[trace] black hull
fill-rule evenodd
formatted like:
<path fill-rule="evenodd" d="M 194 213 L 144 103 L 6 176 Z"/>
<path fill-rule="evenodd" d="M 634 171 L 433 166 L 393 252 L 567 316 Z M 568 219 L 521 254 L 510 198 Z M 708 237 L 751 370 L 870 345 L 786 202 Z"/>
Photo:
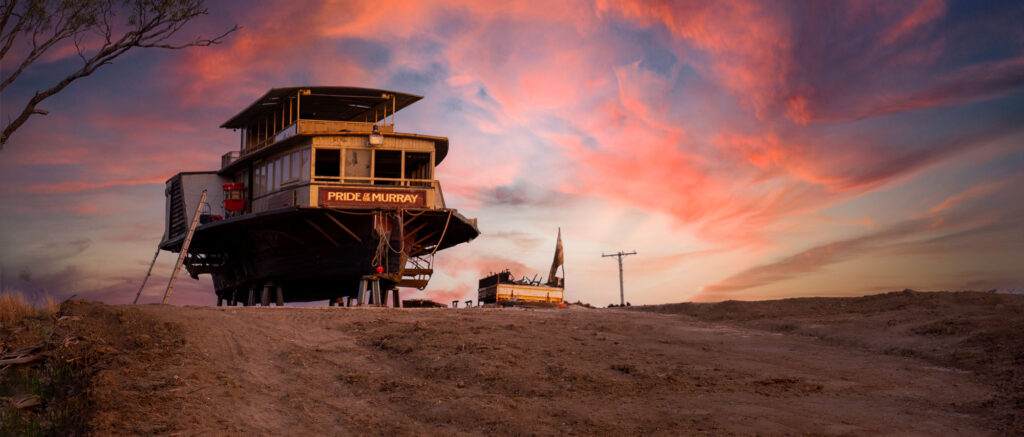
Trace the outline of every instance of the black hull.
<path fill-rule="evenodd" d="M 248 303 L 251 290 L 258 300 L 265 287 L 280 288 L 284 302 L 306 302 L 356 296 L 361 278 L 368 275 L 378 276 L 382 290 L 410 284 L 405 278 L 407 258 L 428 256 L 436 251 L 469 241 L 479 235 L 476 225 L 453 210 L 348 210 L 294 207 L 242 216 L 202 225 L 195 232 L 185 265 L 193 277 L 207 273 L 212 274 L 218 299 Z M 164 249 L 180 252 L 181 239 L 166 243 Z M 272 291 L 271 301 L 277 297 Z M 377 274 L 378 266 L 384 271 Z M 424 281 L 412 283 L 425 285 Z"/>

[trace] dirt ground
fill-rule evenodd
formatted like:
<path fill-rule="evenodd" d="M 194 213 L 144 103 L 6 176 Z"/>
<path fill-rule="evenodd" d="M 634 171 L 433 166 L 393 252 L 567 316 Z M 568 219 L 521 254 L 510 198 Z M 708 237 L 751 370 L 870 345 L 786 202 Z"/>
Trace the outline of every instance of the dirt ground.
<path fill-rule="evenodd" d="M 1003 435 L 1024 433 L 1024 296 L 966 293 L 896 293 L 848 299 L 797 299 L 752 303 L 682 304 L 626 309 L 506 309 L 232 308 L 106 305 L 91 303 L 69 304 L 55 336 L 75 339 L 66 348 L 91 357 L 88 426 L 95 434 L 228 435 L 439 435 L 751 435 Z"/>

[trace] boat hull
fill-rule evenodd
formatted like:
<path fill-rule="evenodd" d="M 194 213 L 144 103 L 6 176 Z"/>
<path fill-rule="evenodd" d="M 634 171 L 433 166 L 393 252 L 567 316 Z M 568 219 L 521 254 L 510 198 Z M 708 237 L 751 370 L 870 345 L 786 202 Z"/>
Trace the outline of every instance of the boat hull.
<path fill-rule="evenodd" d="M 269 287 L 274 301 L 279 287 L 283 302 L 305 302 L 357 296 L 360 278 L 371 276 L 379 280 L 383 290 L 410 283 L 426 285 L 425 280 L 407 281 L 407 262 L 412 258 L 432 256 L 435 251 L 473 240 L 480 233 L 474 222 L 449 209 L 409 209 L 381 210 L 293 207 L 247 215 L 201 225 L 196 229 L 186 261 L 186 268 L 193 277 L 206 273 L 212 274 L 218 298 L 230 302 L 250 303 L 250 295 L 259 296 Z M 164 249 L 180 253 L 181 239 L 165 243 Z"/>

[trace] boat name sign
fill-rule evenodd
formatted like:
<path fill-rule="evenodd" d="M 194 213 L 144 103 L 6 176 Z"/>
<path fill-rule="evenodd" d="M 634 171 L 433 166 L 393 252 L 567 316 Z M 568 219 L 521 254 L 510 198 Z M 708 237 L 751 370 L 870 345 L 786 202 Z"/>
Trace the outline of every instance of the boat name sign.
<path fill-rule="evenodd" d="M 419 190 L 379 190 L 348 188 L 320 188 L 319 193 L 321 206 L 409 206 L 422 207 L 426 205 L 424 192 Z"/>

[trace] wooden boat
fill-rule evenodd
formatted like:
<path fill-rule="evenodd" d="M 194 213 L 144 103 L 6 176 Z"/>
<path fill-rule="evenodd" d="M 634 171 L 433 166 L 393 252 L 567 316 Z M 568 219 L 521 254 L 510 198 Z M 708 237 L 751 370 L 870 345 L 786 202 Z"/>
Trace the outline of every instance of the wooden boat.
<path fill-rule="evenodd" d="M 505 307 L 515 306 L 522 307 L 564 307 L 564 290 L 565 286 L 564 277 L 564 253 L 559 229 L 555 251 L 547 282 L 542 283 L 536 276 L 532 278 L 524 277 L 516 279 L 508 269 L 496 273 L 492 273 L 478 281 L 478 302 L 483 305 L 489 305 Z M 557 270 L 562 267 L 562 277 L 557 277 Z"/>
<path fill-rule="evenodd" d="M 475 219 L 468 219 L 446 205 L 439 180 L 434 179 L 435 169 L 450 151 L 448 138 L 396 132 L 394 114 L 423 97 L 384 90 L 346 87 L 296 87 L 272 89 L 221 126 L 241 132 L 239 150 L 223 154 L 220 170 L 178 173 L 166 182 L 166 230 L 159 247 L 180 254 L 196 208 L 203 208 L 183 264 L 191 275 L 212 274 L 218 304 L 255 304 L 257 295 L 265 306 L 271 298 L 281 303 L 339 299 L 356 296 L 364 278 L 373 279 L 385 290 L 406 287 L 423 289 L 432 275 L 435 252 L 475 239 L 479 234 Z M 198 206 L 204 189 L 208 200 Z"/>

